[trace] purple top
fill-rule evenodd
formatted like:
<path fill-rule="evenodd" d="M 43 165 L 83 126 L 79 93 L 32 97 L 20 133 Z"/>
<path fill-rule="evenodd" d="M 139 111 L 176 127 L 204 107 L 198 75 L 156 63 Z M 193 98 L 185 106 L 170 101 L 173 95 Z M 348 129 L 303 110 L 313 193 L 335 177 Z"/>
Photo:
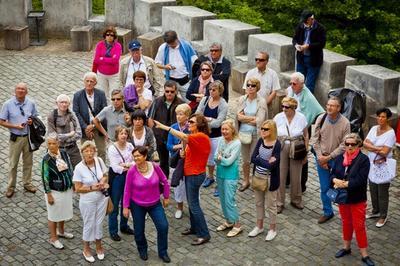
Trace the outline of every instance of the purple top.
<path fill-rule="evenodd" d="M 123 91 L 124 96 L 124 100 L 128 108 L 129 109 L 133 109 L 133 108 L 138 102 L 138 97 L 136 89 L 137 88 L 133 85 L 135 84 L 131 84 L 127 86 L 126 86 Z"/>
<path fill-rule="evenodd" d="M 160 196 L 159 183 L 163 183 L 164 187 L 163 195 L 164 199 L 168 199 L 170 194 L 170 187 L 168 181 L 166 177 L 159 166 L 153 163 L 153 171 L 152 175 L 148 178 L 144 177 L 138 170 L 136 165 L 132 166 L 128 171 L 126 178 L 123 201 L 123 208 L 129 208 L 131 200 L 140 206 L 146 207 L 151 206 L 155 204 L 160 200 Z"/>

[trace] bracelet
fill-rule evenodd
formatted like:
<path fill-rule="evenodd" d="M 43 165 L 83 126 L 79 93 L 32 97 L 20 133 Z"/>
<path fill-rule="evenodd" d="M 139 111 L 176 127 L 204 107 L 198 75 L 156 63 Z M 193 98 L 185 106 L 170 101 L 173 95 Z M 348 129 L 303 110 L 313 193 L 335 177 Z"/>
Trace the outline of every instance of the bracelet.
<path fill-rule="evenodd" d="M 168 133 L 170 132 L 172 128 L 170 127 L 169 126 Z"/>

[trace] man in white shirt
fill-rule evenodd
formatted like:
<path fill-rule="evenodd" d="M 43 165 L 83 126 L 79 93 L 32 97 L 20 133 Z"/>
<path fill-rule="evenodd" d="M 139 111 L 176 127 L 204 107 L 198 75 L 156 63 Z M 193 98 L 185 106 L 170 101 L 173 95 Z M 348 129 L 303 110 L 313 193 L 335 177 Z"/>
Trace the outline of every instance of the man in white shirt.
<path fill-rule="evenodd" d="M 192 66 L 197 57 L 196 53 L 190 43 L 182 39 L 178 39 L 177 33 L 174 31 L 166 31 L 164 34 L 164 42 L 159 48 L 155 60 L 159 68 L 164 70 L 166 80 L 173 80 L 179 84 L 178 88 L 180 92 L 182 100 L 188 102 L 185 96 L 191 80 L 192 78 Z"/>
<path fill-rule="evenodd" d="M 260 82 L 260 89 L 257 94 L 262 97 L 266 100 L 266 101 L 269 106 L 273 100 L 276 96 L 276 91 L 281 89 L 277 73 L 273 70 L 267 66 L 269 59 L 269 54 L 264 51 L 259 51 L 255 59 L 256 67 L 248 71 L 243 85 L 243 89 L 246 89 L 247 80 L 250 78 L 257 78 Z M 275 115 L 271 113 L 271 118 Z"/>
<path fill-rule="evenodd" d="M 137 40 L 132 40 L 129 45 L 130 56 L 126 57 L 121 61 L 120 66 L 119 78 L 123 88 L 134 83 L 133 78 L 134 73 L 139 70 L 143 71 L 146 75 L 145 83 L 144 88 L 152 91 L 153 96 L 157 97 L 163 95 L 163 84 L 165 83 L 165 79 L 163 73 L 157 66 L 155 62 L 152 58 L 142 55 L 142 47 L 141 43 Z"/>

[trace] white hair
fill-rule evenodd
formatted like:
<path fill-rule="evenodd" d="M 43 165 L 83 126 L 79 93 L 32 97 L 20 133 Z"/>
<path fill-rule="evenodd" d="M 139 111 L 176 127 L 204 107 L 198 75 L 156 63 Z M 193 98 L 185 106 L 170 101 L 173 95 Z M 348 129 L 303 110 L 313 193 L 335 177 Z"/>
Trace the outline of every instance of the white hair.
<path fill-rule="evenodd" d="M 93 72 L 86 72 L 83 77 L 83 80 L 86 80 L 88 78 L 94 78 L 97 82 L 97 74 Z"/>
<path fill-rule="evenodd" d="M 57 103 L 63 101 L 67 101 L 68 103 L 72 102 L 70 100 L 70 97 L 68 95 L 64 94 L 60 94 L 56 99 L 56 101 Z"/>
<path fill-rule="evenodd" d="M 301 83 L 304 83 L 305 78 L 303 74 L 299 72 L 296 72 L 292 74 L 291 77 L 292 78 Z"/>
<path fill-rule="evenodd" d="M 54 140 L 58 142 L 59 141 L 58 134 L 56 132 L 52 132 L 48 134 L 46 138 L 47 142 L 50 140 Z"/>

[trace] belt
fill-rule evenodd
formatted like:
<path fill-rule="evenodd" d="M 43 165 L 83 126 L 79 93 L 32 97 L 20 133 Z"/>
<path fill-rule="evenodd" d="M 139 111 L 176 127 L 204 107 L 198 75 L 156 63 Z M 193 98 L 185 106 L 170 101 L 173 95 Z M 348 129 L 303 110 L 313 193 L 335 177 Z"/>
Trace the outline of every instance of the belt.
<path fill-rule="evenodd" d="M 189 78 L 187 74 L 185 77 L 181 78 L 176 78 L 170 77 L 170 81 L 171 80 L 175 81 L 181 85 L 181 86 L 187 84 L 185 83 L 189 82 Z"/>
<path fill-rule="evenodd" d="M 13 134 L 17 137 L 25 137 L 29 135 L 27 134 L 21 135 Z"/>

